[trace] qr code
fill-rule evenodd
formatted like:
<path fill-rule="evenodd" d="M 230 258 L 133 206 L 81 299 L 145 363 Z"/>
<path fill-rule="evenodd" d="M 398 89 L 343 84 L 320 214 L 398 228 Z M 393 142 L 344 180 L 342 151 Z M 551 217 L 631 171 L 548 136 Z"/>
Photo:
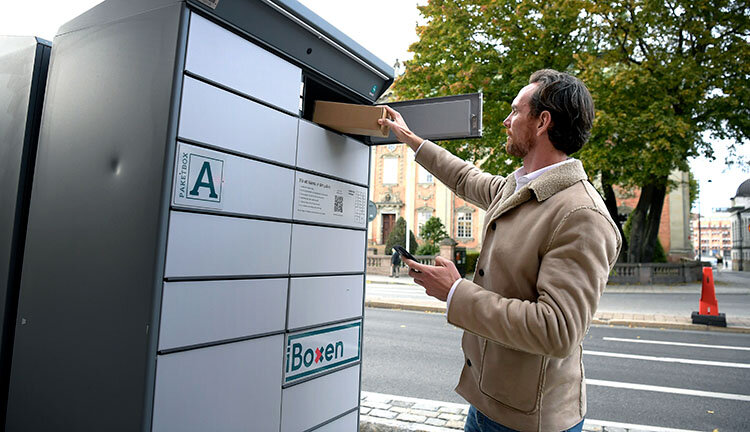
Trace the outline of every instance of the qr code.
<path fill-rule="evenodd" d="M 337 213 L 343 213 L 343 196 L 341 195 L 335 195 L 334 198 L 334 212 Z"/>

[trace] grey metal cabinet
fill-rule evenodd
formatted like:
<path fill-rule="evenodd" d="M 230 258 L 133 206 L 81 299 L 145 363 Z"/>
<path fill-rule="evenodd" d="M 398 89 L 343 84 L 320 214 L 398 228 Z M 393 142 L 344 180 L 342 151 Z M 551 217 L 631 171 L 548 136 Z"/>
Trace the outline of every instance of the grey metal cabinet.
<path fill-rule="evenodd" d="M 32 198 L 10 380 L 6 431 L 76 430 L 145 431 L 205 430 L 350 431 L 358 422 L 369 167 L 370 139 L 336 133 L 310 122 L 315 99 L 372 104 L 393 81 L 393 70 L 294 0 L 108 0 L 63 26 L 55 39 Z M 481 97 L 414 102 L 402 106 L 415 120 L 425 115 L 456 117 L 429 138 L 468 137 L 481 133 Z M 319 398 L 321 392 L 338 397 Z"/>

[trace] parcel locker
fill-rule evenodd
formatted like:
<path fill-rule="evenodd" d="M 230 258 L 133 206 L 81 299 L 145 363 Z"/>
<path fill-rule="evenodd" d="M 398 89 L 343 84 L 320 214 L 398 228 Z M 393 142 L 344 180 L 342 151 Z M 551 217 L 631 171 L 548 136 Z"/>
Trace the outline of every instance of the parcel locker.
<path fill-rule="evenodd" d="M 5 401 L 7 396 L 20 281 L 29 205 L 44 94 L 51 46 L 49 42 L 33 37 L 0 36 L 0 419 L 4 418 Z"/>
<path fill-rule="evenodd" d="M 358 421 L 361 364 L 370 138 L 343 135 L 311 122 L 316 99 L 372 105 L 393 81 L 393 69 L 294 0 L 107 0 L 61 27 L 54 40 L 49 77 L 51 89 L 45 102 L 20 286 L 6 421 L 6 431 L 106 430 L 111 431 L 239 430 L 286 431 L 351 431 Z M 459 99 L 438 109 L 441 115 L 457 116 L 456 130 L 440 130 L 447 137 L 465 136 L 471 105 Z M 319 398 L 320 391 L 337 397 Z"/>

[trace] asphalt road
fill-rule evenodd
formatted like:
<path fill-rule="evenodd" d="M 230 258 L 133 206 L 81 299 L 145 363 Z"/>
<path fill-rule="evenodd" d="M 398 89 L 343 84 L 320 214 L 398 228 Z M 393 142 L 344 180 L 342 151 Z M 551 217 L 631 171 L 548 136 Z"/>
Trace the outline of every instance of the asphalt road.
<path fill-rule="evenodd" d="M 677 331 L 600 326 L 593 326 L 584 342 L 584 360 L 588 385 L 588 419 L 688 430 L 750 431 L 750 335 L 710 332 Z M 366 391 L 450 402 L 465 403 L 453 390 L 463 363 L 460 347 L 461 330 L 447 324 L 442 314 L 366 308 L 364 327 L 362 389 Z"/>

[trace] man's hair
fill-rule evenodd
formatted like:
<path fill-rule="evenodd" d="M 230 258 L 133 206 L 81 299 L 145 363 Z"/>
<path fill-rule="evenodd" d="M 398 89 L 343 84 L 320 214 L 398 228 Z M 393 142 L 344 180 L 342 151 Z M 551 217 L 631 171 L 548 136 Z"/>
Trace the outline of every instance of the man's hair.
<path fill-rule="evenodd" d="M 544 111 L 550 112 L 552 124 L 548 131 L 549 138 L 555 148 L 569 155 L 579 150 L 589 139 L 594 117 L 594 103 L 589 91 L 583 82 L 577 78 L 568 74 L 549 69 L 543 69 L 532 74 L 529 80 L 530 84 L 534 83 L 538 84 L 531 97 L 530 104 L 531 115 L 537 117 Z"/>

